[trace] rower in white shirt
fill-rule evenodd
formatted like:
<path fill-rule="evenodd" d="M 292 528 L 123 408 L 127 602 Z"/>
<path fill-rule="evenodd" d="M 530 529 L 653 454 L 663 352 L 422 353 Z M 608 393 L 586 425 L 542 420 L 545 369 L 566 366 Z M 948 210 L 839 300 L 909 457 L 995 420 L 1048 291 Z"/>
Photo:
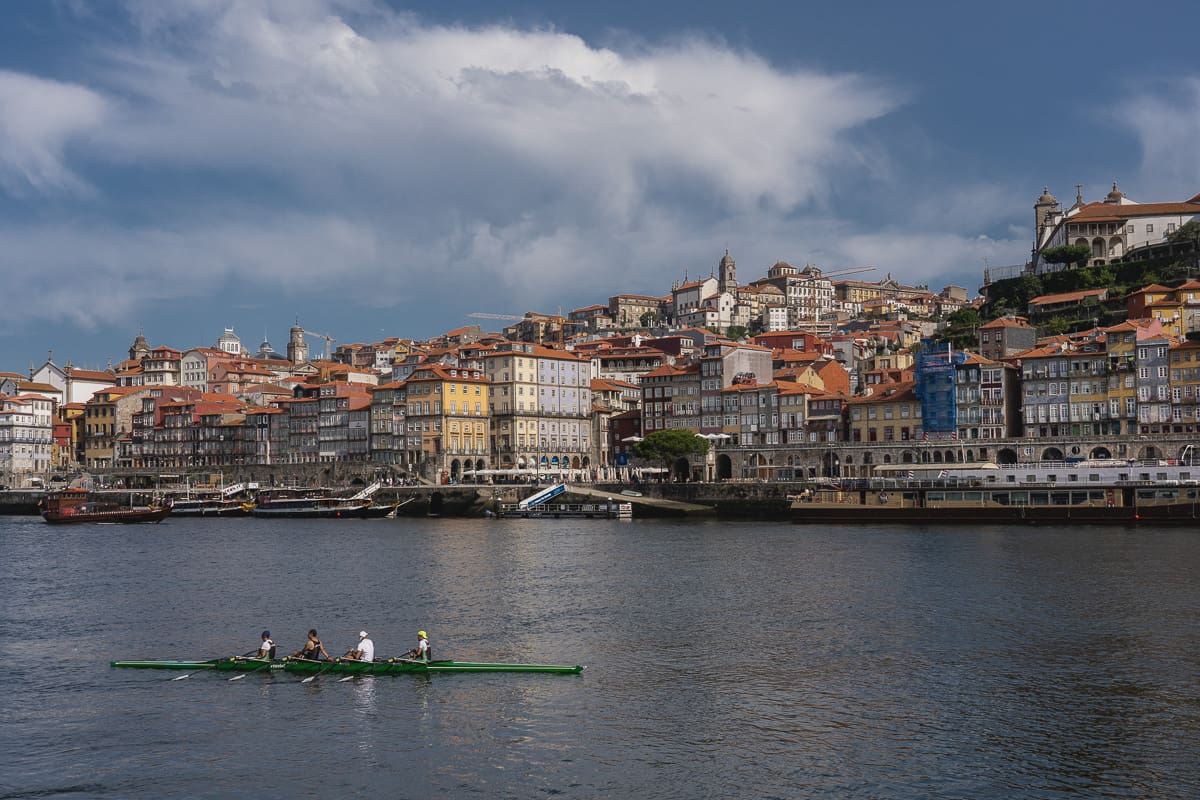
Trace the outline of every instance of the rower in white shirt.
<path fill-rule="evenodd" d="M 350 659 L 369 662 L 373 661 L 374 647 L 372 640 L 368 636 L 367 632 L 364 630 L 359 633 L 360 640 L 356 648 L 352 648 L 346 653 L 345 657 Z"/>

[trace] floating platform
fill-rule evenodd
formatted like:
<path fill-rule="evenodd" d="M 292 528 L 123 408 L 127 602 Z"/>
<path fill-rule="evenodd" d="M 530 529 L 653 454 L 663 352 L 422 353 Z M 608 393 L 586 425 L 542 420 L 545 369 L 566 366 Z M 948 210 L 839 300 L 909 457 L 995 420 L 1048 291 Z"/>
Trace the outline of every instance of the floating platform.
<path fill-rule="evenodd" d="M 498 513 L 498 517 L 507 518 L 600 519 L 633 519 L 632 503 L 612 502 L 606 503 L 563 504 L 547 504 L 532 506 L 523 506 L 519 504 L 500 504 Z"/>

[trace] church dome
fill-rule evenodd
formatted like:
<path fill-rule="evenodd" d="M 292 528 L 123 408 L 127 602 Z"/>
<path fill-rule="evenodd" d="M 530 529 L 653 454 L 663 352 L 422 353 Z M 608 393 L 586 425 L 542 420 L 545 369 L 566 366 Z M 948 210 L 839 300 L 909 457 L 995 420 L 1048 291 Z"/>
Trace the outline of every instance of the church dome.
<path fill-rule="evenodd" d="M 1116 182 L 1114 181 L 1112 190 L 1106 197 L 1105 202 L 1110 203 L 1119 204 L 1125 197 L 1124 193 L 1119 190 Z"/>
<path fill-rule="evenodd" d="M 1043 193 L 1037 200 L 1037 205 L 1057 205 L 1058 201 L 1048 190 L 1048 186 L 1044 186 Z"/>

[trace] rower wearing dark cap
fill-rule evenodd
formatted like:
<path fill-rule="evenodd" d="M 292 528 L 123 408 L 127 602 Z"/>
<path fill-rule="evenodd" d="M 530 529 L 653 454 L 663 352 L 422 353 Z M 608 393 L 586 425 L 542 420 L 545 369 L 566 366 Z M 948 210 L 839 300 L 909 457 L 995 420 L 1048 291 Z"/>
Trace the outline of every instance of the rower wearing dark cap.
<path fill-rule="evenodd" d="M 263 630 L 261 637 L 262 641 L 257 653 L 257 657 L 275 659 L 276 645 L 270 637 L 270 630 Z"/>

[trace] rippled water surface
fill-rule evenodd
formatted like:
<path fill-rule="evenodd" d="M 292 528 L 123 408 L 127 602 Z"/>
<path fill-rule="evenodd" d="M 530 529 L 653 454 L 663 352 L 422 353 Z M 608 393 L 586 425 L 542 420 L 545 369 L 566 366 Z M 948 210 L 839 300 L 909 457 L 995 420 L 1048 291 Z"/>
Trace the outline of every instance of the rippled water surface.
<path fill-rule="evenodd" d="M 1083 798 L 1200 796 L 1200 585 L 1200 531 L 814 528 L 781 524 L 442 520 L 351 521 L 173 520 L 158 526 L 46 526 L 37 519 L 0 518 L 0 797 L 300 796 L 477 797 Z M 382 657 L 406 651 L 424 627 L 440 658 L 588 664 L 583 676 L 516 674 L 319 678 L 308 685 L 289 675 L 228 676 L 110 669 L 110 659 L 211 657 L 249 652 L 266 626 L 285 651 L 295 650 L 313 625 L 330 648 L 345 651 L 366 627 Z"/>

